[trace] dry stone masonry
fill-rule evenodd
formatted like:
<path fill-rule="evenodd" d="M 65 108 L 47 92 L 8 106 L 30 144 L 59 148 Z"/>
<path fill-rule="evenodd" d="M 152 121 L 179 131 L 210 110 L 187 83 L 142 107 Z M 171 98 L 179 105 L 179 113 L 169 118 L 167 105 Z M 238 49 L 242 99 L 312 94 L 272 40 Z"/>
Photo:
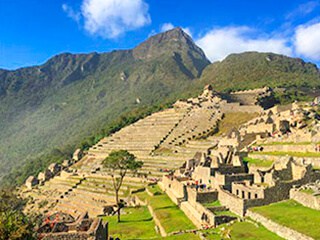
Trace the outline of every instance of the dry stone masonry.
<path fill-rule="evenodd" d="M 118 194 L 126 203 L 131 203 L 131 194 L 144 189 L 147 185 L 157 183 L 175 203 L 179 206 L 198 228 L 205 227 L 214 227 L 247 215 L 252 207 L 265 205 L 291 198 L 310 208 L 319 209 L 319 184 L 320 174 L 317 169 L 320 165 L 320 126 L 315 106 L 295 103 L 285 106 L 276 106 L 265 110 L 257 104 L 260 100 L 272 96 L 271 89 L 267 88 L 232 93 L 228 99 L 214 91 L 209 84 L 200 96 L 183 101 L 179 100 L 170 108 L 153 114 L 104 138 L 86 152 L 76 149 L 72 159 L 63 161 L 62 165 L 52 164 L 37 177 L 29 176 L 21 194 L 30 200 L 25 212 L 41 212 L 45 214 L 63 212 L 77 219 L 87 212 L 92 217 L 106 214 L 114 205 L 114 193 L 110 172 L 102 168 L 102 162 L 111 151 L 125 149 L 132 153 L 140 160 L 144 162 L 142 169 L 135 173 L 128 173 Z M 215 133 L 225 114 L 234 114 L 239 113 L 254 113 L 258 116 L 226 134 L 216 136 Z M 88 225 L 85 229 L 105 229 L 101 222 L 83 220 L 83 222 L 94 224 L 95 228 Z M 270 154 L 275 152 L 300 152 L 298 156 Z M 52 232 L 43 239 L 67 239 L 65 238 L 51 238 Z M 58 233 L 62 236 L 67 233 Z"/>

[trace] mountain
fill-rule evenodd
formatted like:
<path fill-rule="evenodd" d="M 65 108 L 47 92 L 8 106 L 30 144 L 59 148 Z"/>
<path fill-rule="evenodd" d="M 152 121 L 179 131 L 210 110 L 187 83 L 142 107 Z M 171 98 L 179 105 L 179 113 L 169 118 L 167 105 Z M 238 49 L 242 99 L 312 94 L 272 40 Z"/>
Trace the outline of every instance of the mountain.
<path fill-rule="evenodd" d="M 13 71 L 0 70 L 0 182 L 21 183 L 29 174 L 36 174 L 50 163 L 65 158 L 77 147 L 90 145 L 104 135 L 136 120 L 146 114 L 161 108 L 161 106 L 179 99 L 198 95 L 205 84 L 212 84 L 213 88 L 220 91 L 225 91 L 262 87 L 266 86 L 291 88 L 295 91 L 286 95 L 287 100 L 297 99 L 299 96 L 294 89 L 302 87 L 309 89 L 320 88 L 319 69 L 313 64 L 307 63 L 300 59 L 269 53 L 250 52 L 231 55 L 221 62 L 210 63 L 203 52 L 186 33 L 179 28 L 153 36 L 133 49 L 103 53 L 77 54 L 65 53 L 55 56 L 42 65 L 24 68 Z"/>
<path fill-rule="evenodd" d="M 0 70 L 0 142 L 0 179 L 4 174 L 20 168 L 25 162 L 31 162 L 36 158 L 42 157 L 44 153 L 49 153 L 54 149 L 65 149 L 68 154 L 85 138 L 96 133 L 104 126 L 118 118 L 121 114 L 147 106 L 159 104 L 181 96 L 188 91 L 188 87 L 192 81 L 201 75 L 203 69 L 210 63 L 205 56 L 202 50 L 196 46 L 191 38 L 178 27 L 170 31 L 153 36 L 132 50 L 115 51 L 107 53 L 74 54 L 66 53 L 55 56 L 42 65 L 20 69 L 13 71 Z M 42 164 L 37 162 L 37 167 L 42 167 L 46 164 L 45 160 Z"/>
<path fill-rule="evenodd" d="M 202 84 L 210 83 L 218 90 L 235 90 L 250 89 L 268 86 L 273 88 L 278 87 L 284 87 L 289 88 L 294 87 L 298 87 L 320 88 L 320 75 L 319 70 L 315 64 L 305 62 L 301 59 L 297 58 L 292 58 L 285 56 L 271 53 L 246 52 L 239 54 L 232 54 L 222 61 L 213 63 L 204 70 L 200 80 Z"/>

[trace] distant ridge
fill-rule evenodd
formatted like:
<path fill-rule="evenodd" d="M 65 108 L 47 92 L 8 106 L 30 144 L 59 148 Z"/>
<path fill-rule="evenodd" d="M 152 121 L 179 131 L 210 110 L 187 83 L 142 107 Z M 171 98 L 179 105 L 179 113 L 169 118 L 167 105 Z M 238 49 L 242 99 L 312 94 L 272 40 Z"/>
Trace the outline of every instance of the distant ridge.
<path fill-rule="evenodd" d="M 245 52 L 246 53 L 232 54 L 222 61 L 213 63 L 206 68 L 201 77 L 201 83 L 210 83 L 216 88 L 220 90 L 224 90 L 228 89 L 232 90 L 251 89 L 268 86 L 269 87 L 305 87 L 316 88 L 320 86 L 320 75 L 319 70 L 315 64 L 305 62 L 301 59 L 297 58 L 293 58 L 282 55 L 271 53 Z"/>

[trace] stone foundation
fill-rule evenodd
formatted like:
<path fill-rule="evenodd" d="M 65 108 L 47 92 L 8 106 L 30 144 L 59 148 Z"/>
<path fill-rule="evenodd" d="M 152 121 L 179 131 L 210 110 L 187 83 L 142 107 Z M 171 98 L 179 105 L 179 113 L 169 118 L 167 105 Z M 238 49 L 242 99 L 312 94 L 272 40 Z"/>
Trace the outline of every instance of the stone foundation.
<path fill-rule="evenodd" d="M 247 211 L 247 215 L 255 221 L 260 223 L 269 230 L 286 239 L 291 240 L 313 240 L 313 238 L 309 237 L 294 230 L 281 225 L 274 222 L 273 221 L 262 216 L 249 210 Z"/>

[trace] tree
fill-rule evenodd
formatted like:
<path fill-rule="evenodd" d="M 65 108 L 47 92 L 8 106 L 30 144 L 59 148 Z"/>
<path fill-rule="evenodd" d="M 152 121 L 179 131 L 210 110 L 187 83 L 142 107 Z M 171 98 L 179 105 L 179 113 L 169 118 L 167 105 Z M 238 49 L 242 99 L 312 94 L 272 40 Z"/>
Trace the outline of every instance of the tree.
<path fill-rule="evenodd" d="M 33 239 L 32 235 L 33 233 L 33 228 L 32 224 L 28 221 L 27 217 L 23 214 L 22 210 L 24 202 L 15 195 L 13 191 L 7 190 L 0 190 L 0 240 L 8 240 L 6 239 L 14 240 L 20 240 Z"/>
<path fill-rule="evenodd" d="M 123 206 L 123 205 L 119 200 L 119 191 L 122 185 L 124 177 L 125 177 L 128 171 L 132 171 L 136 172 L 138 169 L 142 167 L 143 163 L 142 161 L 136 161 L 136 157 L 132 154 L 130 153 L 126 150 L 121 150 L 117 151 L 112 151 L 109 155 L 103 162 L 103 166 L 108 169 L 112 170 L 112 172 L 111 176 L 113 181 L 113 185 L 115 192 L 116 203 L 118 208 L 117 210 L 118 216 L 118 222 L 120 222 L 120 210 Z"/>

